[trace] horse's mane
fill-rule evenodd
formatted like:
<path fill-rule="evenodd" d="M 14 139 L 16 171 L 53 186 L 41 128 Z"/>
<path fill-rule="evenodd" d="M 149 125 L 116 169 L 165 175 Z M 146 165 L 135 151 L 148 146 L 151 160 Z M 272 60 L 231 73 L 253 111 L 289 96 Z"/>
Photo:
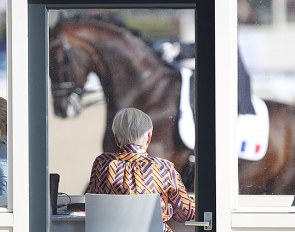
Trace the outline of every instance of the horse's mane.
<path fill-rule="evenodd" d="M 164 65 L 174 69 L 175 67 L 163 60 L 160 52 L 159 49 L 155 48 L 155 47 L 151 41 L 142 36 L 142 33 L 138 30 L 130 28 L 124 24 L 122 20 L 117 16 L 117 14 L 109 12 L 103 12 L 99 14 L 92 14 L 85 12 L 81 12 L 70 15 L 65 15 L 61 12 L 58 17 L 59 17 L 54 27 L 50 28 L 50 37 L 51 37 L 55 38 L 59 32 L 61 28 L 64 23 L 86 23 L 95 24 L 99 22 L 102 22 L 110 24 L 127 31 L 133 35 L 135 37 L 143 41 L 147 47 L 148 46 L 152 51 L 153 49 L 154 54 Z"/>
<path fill-rule="evenodd" d="M 60 29 L 63 23 L 92 23 L 103 22 L 111 24 L 128 31 L 133 35 L 143 40 L 150 48 L 152 43 L 148 40 L 142 36 L 141 32 L 137 30 L 129 28 L 123 23 L 121 19 L 120 19 L 113 13 L 105 12 L 98 14 L 91 14 L 84 12 L 74 13 L 76 14 L 70 15 L 65 15 L 61 12 L 59 15 L 59 19 L 54 27 L 49 30 L 52 35 L 56 35 Z"/>
<path fill-rule="evenodd" d="M 111 27 L 113 32 L 117 33 L 118 37 L 124 38 L 124 39 L 128 38 L 128 40 L 134 44 L 138 45 L 137 51 L 145 57 L 143 63 L 151 62 L 151 64 L 160 63 L 167 68 L 174 71 L 179 71 L 178 67 L 172 64 L 166 62 L 161 56 L 159 52 L 152 45 L 152 43 L 144 39 L 139 31 L 128 28 L 116 14 L 112 13 L 91 14 L 84 12 L 81 12 L 66 16 L 61 13 L 58 20 L 56 25 L 50 30 L 50 38 L 56 38 L 62 29 L 63 24 L 72 23 L 82 24 L 89 25 L 96 25 L 99 27 L 103 26 L 110 29 Z M 152 54 L 150 56 L 146 54 Z"/>

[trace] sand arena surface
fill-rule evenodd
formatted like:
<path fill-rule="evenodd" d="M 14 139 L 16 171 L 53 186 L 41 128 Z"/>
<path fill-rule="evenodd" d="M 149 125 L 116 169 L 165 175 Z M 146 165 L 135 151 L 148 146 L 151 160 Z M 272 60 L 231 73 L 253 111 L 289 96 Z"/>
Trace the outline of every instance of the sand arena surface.
<path fill-rule="evenodd" d="M 102 154 L 102 141 L 104 132 L 106 117 L 106 107 L 104 102 L 101 101 L 83 109 L 80 115 L 74 118 L 69 118 L 63 119 L 55 116 L 53 112 L 52 104 L 49 104 L 50 106 L 48 110 L 48 126 L 49 130 L 48 145 L 48 153 L 49 171 L 52 173 L 60 173 L 60 180 L 59 191 L 72 195 L 78 195 L 83 194 L 88 183 L 93 162 L 97 155 Z"/>

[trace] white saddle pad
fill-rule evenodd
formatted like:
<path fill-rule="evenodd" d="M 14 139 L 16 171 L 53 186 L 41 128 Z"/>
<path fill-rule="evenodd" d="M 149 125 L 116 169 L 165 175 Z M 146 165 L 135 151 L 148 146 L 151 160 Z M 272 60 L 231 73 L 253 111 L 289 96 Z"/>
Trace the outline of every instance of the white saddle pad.
<path fill-rule="evenodd" d="M 189 149 L 193 150 L 195 146 L 195 125 L 194 121 L 193 114 L 190 104 L 190 79 L 193 73 L 190 69 L 182 67 L 184 68 L 181 68 L 182 84 L 181 88 L 180 105 L 180 113 L 179 118 L 178 125 L 180 136 L 183 142 Z"/>
<path fill-rule="evenodd" d="M 238 140 L 239 144 L 238 149 L 239 158 L 247 160 L 256 161 L 261 160 L 265 155 L 268 147 L 269 131 L 269 116 L 267 107 L 264 101 L 256 96 L 252 96 L 251 100 L 255 110 L 256 115 L 247 114 L 238 116 Z"/>
<path fill-rule="evenodd" d="M 239 158 L 253 161 L 257 161 L 261 159 L 265 156 L 268 147 L 269 131 L 269 116 L 267 106 L 263 100 L 256 96 L 252 96 L 251 100 L 255 110 L 256 115 L 248 114 L 238 116 L 237 128 L 238 130 L 237 137 Z M 180 115 L 178 124 L 179 132 L 181 138 L 183 142 L 188 148 L 193 150 L 195 147 L 195 124 L 192 110 L 190 106 L 190 80 L 192 73 L 192 71 L 186 68 L 182 68 L 181 71 L 182 77 L 182 81 L 180 101 Z"/>

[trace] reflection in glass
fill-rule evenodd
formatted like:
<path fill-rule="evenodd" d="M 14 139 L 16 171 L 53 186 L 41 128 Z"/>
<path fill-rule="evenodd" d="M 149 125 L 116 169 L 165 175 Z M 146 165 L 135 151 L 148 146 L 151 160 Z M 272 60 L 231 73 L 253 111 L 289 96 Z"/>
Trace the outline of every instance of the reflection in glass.
<path fill-rule="evenodd" d="M 0 196 L 6 195 L 7 191 L 7 173 L 8 175 L 7 168 L 7 102 L 5 98 L 0 97 Z"/>
<path fill-rule="evenodd" d="M 287 0 L 286 10 L 287 12 L 287 20 L 290 22 L 295 22 L 295 0 Z"/>
<path fill-rule="evenodd" d="M 6 84 L 7 80 L 6 73 L 6 29 L 6 0 L 0 0 L 0 96 L 6 98 Z"/>
<path fill-rule="evenodd" d="M 50 34 L 49 43 L 50 105 L 49 114 L 49 150 L 50 172 L 56 172 L 61 175 L 60 190 L 69 194 L 80 194 L 84 192 L 89 179 L 91 167 L 95 157 L 105 151 L 117 151 L 110 125 L 114 115 L 121 107 L 135 107 L 141 109 L 152 117 L 154 125 L 153 137 L 148 152 L 153 155 L 168 159 L 173 162 L 180 173 L 189 190 L 193 192 L 194 174 L 194 109 L 190 109 L 194 102 L 194 65 L 195 37 L 195 11 L 188 9 L 164 9 L 160 10 L 140 9 L 93 9 L 91 10 L 65 10 L 49 11 Z M 183 80 L 180 74 L 180 70 L 184 75 Z"/>
<path fill-rule="evenodd" d="M 258 24 L 256 25 L 265 24 L 271 24 L 273 20 L 272 4 L 273 0 L 238 0 L 238 5 L 239 17 L 240 23 L 247 24 Z"/>
<path fill-rule="evenodd" d="M 7 55 L 6 50 L 7 52 L 6 46 L 7 48 L 6 41 L 6 0 L 0 0 L 0 206 L 6 206 L 7 199 L 6 194 L 7 196 L 7 181 L 8 175 L 7 154 L 7 96 Z"/>
<path fill-rule="evenodd" d="M 281 22 L 275 26 L 264 25 L 264 22 L 271 22 L 265 19 L 274 12 L 277 15 L 285 10 L 290 1 L 284 1 L 286 5 L 280 4 L 281 9 L 272 7 L 271 1 L 247 1 L 250 7 L 250 11 L 245 12 L 244 7 L 238 6 L 238 13 L 239 23 L 238 34 L 239 52 L 244 63 L 244 66 L 250 76 L 251 92 L 252 90 L 251 98 L 255 111 L 255 115 L 239 115 L 238 128 L 239 139 L 241 139 L 239 146 L 239 152 L 249 153 L 244 156 L 239 155 L 239 190 L 240 194 L 244 194 L 291 195 L 295 193 L 295 171 L 294 166 L 295 158 L 294 141 L 295 129 L 295 120 L 294 116 L 295 108 L 295 72 L 294 63 L 295 45 L 293 40 L 294 36 L 294 30 L 287 25 L 287 20 Z M 257 21 L 255 18 L 255 24 L 251 25 L 247 25 L 240 19 L 245 19 L 244 15 L 258 15 L 265 20 Z M 265 154 L 259 153 L 265 144 L 266 147 Z M 246 1 L 238 1 L 238 4 L 244 4 Z M 247 130 L 248 138 L 244 135 Z M 261 127 L 264 122 L 265 126 Z"/>

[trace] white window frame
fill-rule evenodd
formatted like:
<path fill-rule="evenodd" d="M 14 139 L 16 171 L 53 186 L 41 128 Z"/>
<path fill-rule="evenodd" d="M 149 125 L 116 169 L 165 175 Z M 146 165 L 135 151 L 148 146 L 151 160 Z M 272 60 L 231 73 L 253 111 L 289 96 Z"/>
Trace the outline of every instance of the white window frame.
<path fill-rule="evenodd" d="M 5 0 L 6 2 L 6 39 L 7 55 L 6 59 L 7 63 L 6 68 L 6 87 L 7 111 L 7 121 L 8 127 L 7 136 L 7 140 L 10 141 L 11 137 L 11 130 L 10 132 L 11 124 L 11 115 L 10 110 L 11 112 L 10 101 L 10 90 L 9 92 L 11 82 L 9 77 L 11 72 L 9 69 L 11 67 L 10 60 L 9 58 L 11 53 L 10 50 L 10 45 L 9 41 L 11 37 L 11 29 L 10 25 L 11 25 L 10 9 L 10 5 L 8 1 L 9 0 Z M 8 143 L 7 152 L 8 177 L 7 178 L 7 194 L 1 196 L 1 200 L 0 213 L 7 212 L 11 211 L 11 200 L 9 203 L 10 198 L 8 197 L 11 191 L 11 187 L 12 185 L 10 184 L 12 171 L 11 170 L 11 157 L 10 153 L 11 147 L 8 147 L 12 144 Z M 7 204 L 7 207 L 4 207 L 4 204 Z"/>
<path fill-rule="evenodd" d="M 0 231 L 29 232 L 29 167 L 28 132 L 28 29 L 27 0 L 7 0 L 7 78 L 8 82 L 7 87 L 8 109 L 8 173 L 8 188 L 7 199 L 8 207 L 0 209 Z"/>
<path fill-rule="evenodd" d="M 237 1 L 215 0 L 215 34 L 216 74 L 216 173 L 217 231 L 295 231 L 295 209 L 290 206 L 283 207 L 278 201 L 283 202 L 291 202 L 293 196 L 243 196 L 238 194 L 238 158 L 235 153 L 236 149 L 236 143 L 237 101 L 237 5 Z M 253 204 L 249 204 L 252 200 Z"/>
<path fill-rule="evenodd" d="M 215 0 L 215 62 L 216 66 L 215 81 L 216 88 L 215 92 L 216 108 L 216 223 L 217 231 L 231 231 L 232 218 L 232 210 L 237 208 L 238 186 L 237 178 L 238 174 L 238 160 L 235 155 L 236 147 L 236 125 L 232 122 L 237 122 L 237 78 L 235 78 L 237 75 L 237 21 L 236 17 L 237 7 L 236 1 Z"/>
<path fill-rule="evenodd" d="M 235 154 L 236 127 L 235 122 L 237 118 L 237 67 L 237 44 L 236 1 L 216 0 L 215 5 L 216 19 L 215 17 L 216 35 L 215 49 L 216 53 L 216 184 L 216 199 L 217 205 L 216 226 L 217 232 L 230 231 L 294 231 L 295 225 L 295 215 L 290 213 L 291 207 L 257 207 L 253 206 L 245 207 L 239 206 L 238 184 L 237 180 L 238 172 L 237 158 Z M 27 9 L 28 5 L 26 0 L 8 0 L 8 10 L 10 15 L 11 33 L 8 42 L 8 73 L 10 81 L 8 85 L 9 115 L 9 130 L 10 152 L 14 156 L 9 158 L 12 162 L 9 175 L 11 188 L 8 197 L 8 212 L 0 212 L 0 230 L 19 232 L 29 232 L 29 175 L 28 106 L 28 20 Z"/>

